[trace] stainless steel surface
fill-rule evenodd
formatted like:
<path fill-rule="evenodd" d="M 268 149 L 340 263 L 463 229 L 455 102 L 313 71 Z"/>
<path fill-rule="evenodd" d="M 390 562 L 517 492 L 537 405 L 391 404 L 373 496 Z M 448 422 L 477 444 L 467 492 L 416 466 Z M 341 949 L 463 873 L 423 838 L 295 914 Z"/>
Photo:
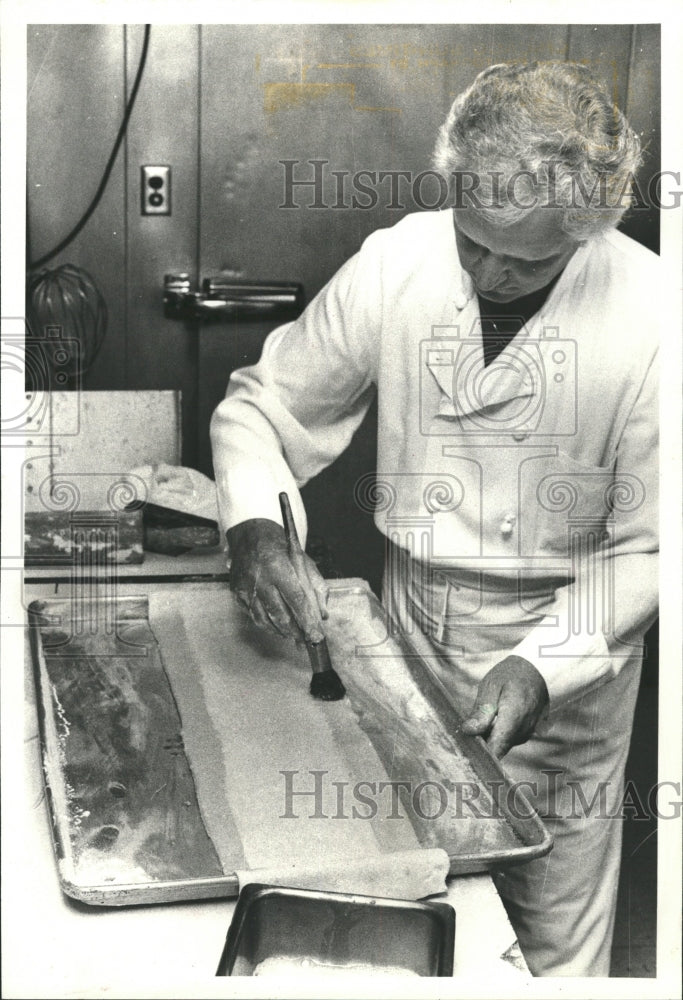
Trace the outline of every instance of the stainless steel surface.
<path fill-rule="evenodd" d="M 424 660 L 415 654 L 407 637 L 400 634 L 393 636 L 393 642 L 403 655 L 405 664 L 411 675 L 416 689 L 424 695 L 441 721 L 443 734 L 452 740 L 474 771 L 480 787 L 495 790 L 496 794 L 494 809 L 496 817 L 507 824 L 518 840 L 518 846 L 499 849 L 488 849 L 454 853 L 449 850 L 450 875 L 482 872 L 513 864 L 523 863 L 546 854 L 553 848 L 553 838 L 531 805 L 523 788 L 511 785 L 501 765 L 481 737 L 465 735 L 461 730 L 463 720 L 449 693 Z M 338 585 L 332 584 L 335 594 L 363 594 L 367 601 L 369 613 L 376 619 L 386 623 L 386 611 L 364 581 L 361 586 L 349 586 L 340 581 Z M 485 823 L 496 822 L 491 816 L 481 819 Z"/>
<path fill-rule="evenodd" d="M 368 966 L 378 973 L 398 969 L 424 977 L 452 977 L 455 933 L 455 911 L 449 904 L 435 902 L 424 903 L 328 892 L 299 890 L 252 884 L 244 888 L 240 895 L 217 972 L 219 976 L 252 976 L 257 965 L 269 958 L 310 959 L 317 963 L 338 967 L 358 965 Z"/>
<path fill-rule="evenodd" d="M 303 288 L 300 284 L 289 282 L 268 282 L 240 281 L 221 275 L 207 278 L 203 281 L 201 290 L 193 290 L 189 275 L 184 273 L 165 275 L 163 300 L 165 316 L 170 319 L 213 321 L 263 319 L 284 320 L 296 318 L 305 306 Z"/>
<path fill-rule="evenodd" d="M 61 888 L 65 894 L 87 904 L 120 906 L 232 896 L 239 890 L 236 874 L 223 870 L 204 828 L 197 804 L 193 779 L 184 751 L 180 718 L 151 634 L 141 644 L 121 638 L 125 628 L 146 621 L 147 599 L 131 596 L 91 602 L 72 595 L 71 599 L 34 600 L 29 607 L 29 631 L 46 797 Z"/>
<path fill-rule="evenodd" d="M 417 658 L 406 641 L 399 638 L 386 642 L 393 662 L 408 682 L 408 702 L 413 701 L 412 691 L 428 710 L 429 718 L 422 724 L 404 718 L 400 732 L 390 690 L 379 696 L 387 702 L 381 705 L 365 688 L 372 663 L 353 654 L 354 645 L 366 642 L 370 623 L 384 627 L 384 611 L 363 581 L 335 581 L 331 583 L 329 639 L 333 660 L 346 686 L 349 696 L 337 704 L 337 724 L 346 749 L 340 757 L 337 744 L 334 778 L 341 779 L 360 773 L 370 778 L 408 778 L 414 783 L 474 780 L 486 796 L 486 788 L 498 788 L 497 814 L 477 820 L 466 814 L 461 822 L 449 811 L 440 822 L 421 822 L 412 814 L 404 817 L 415 847 L 444 847 L 450 859 L 450 875 L 479 872 L 537 857 L 551 849 L 553 839 L 519 792 L 512 803 L 505 793 L 510 787 L 500 766 L 480 738 L 467 737 L 460 732 L 460 716 L 426 664 Z M 74 674 L 75 663 L 69 676 L 79 677 L 75 701 L 68 686 L 60 703 L 54 684 L 60 676 L 66 682 L 64 654 L 69 648 L 50 646 L 49 627 L 42 624 L 58 615 L 67 626 L 73 615 L 73 600 L 59 598 L 41 602 L 40 614 L 30 632 L 38 689 L 38 703 L 47 788 L 62 885 L 67 894 L 95 904 L 122 905 L 235 895 L 238 888 L 234 870 L 240 867 L 261 867 L 265 862 L 245 865 L 221 858 L 223 874 L 193 865 L 193 870 L 174 878 L 155 870 L 126 877 L 127 854 L 117 855 L 118 848 L 108 847 L 99 857 L 97 870 L 74 886 L 62 863 L 66 847 L 84 836 L 83 803 L 77 798 L 70 807 L 69 777 L 62 765 L 66 752 L 77 766 L 84 747 L 78 734 L 91 705 L 109 719 L 131 686 L 127 680 L 123 696 L 118 680 L 107 697 L 98 698 L 94 687 L 87 705 L 83 700 L 83 686 L 117 670 L 126 670 L 135 681 L 136 658 L 121 660 L 116 651 L 112 657 L 112 636 L 91 635 L 81 655 L 81 668 Z M 221 754 L 229 742 L 231 756 L 235 756 L 236 727 L 247 706 L 241 701 L 247 648 L 242 646 L 236 617 L 244 614 L 229 600 L 225 586 L 210 583 L 161 588 L 168 605 L 168 636 L 150 631 L 145 598 L 95 602 L 88 620 L 111 622 L 124 639 L 132 622 L 137 622 L 136 642 L 144 642 L 158 688 L 170 676 L 177 698 L 179 679 L 190 674 L 199 685 L 198 659 L 211 641 L 221 643 L 221 676 L 235 701 L 216 750 Z M 249 753 L 249 746 L 262 745 L 263 733 L 273 729 L 268 712 L 283 712 L 280 724 L 297 734 L 306 719 L 325 719 L 305 692 L 306 674 L 299 662 L 292 673 L 286 663 L 282 663 L 282 681 L 274 685 L 260 729 L 257 718 L 241 731 L 245 758 L 258 764 L 259 755 Z M 252 646 L 249 670 L 273 683 L 273 656 L 280 655 L 281 643 L 257 630 L 248 633 Z M 266 817 L 258 821 L 266 826 L 241 828 L 234 842 L 237 853 L 255 839 L 270 842 L 273 832 Z M 379 838 L 380 853 L 398 849 L 386 839 L 397 824 L 380 815 L 362 828 Z M 143 719 L 156 709 L 146 699 L 147 682 L 134 688 L 137 700 L 131 706 L 132 718 Z M 210 734 L 199 715 L 190 720 L 183 714 L 181 722 L 185 741 L 198 732 L 204 744 Z M 131 772 L 127 798 L 110 800 L 125 805 L 137 795 L 140 822 L 146 822 L 144 787 L 135 793 L 137 778 Z M 174 630 L 176 621 L 193 629 L 193 639 L 199 643 L 194 654 L 180 642 Z M 236 808 L 227 784 L 228 800 L 209 794 L 210 800 L 221 801 L 221 829 L 226 830 L 230 811 Z M 100 756 L 106 765 L 107 753 L 97 750 L 96 741 L 88 741 L 88 766 L 98 768 Z M 261 771 L 252 775 L 233 770 L 230 781 L 268 781 L 270 772 Z M 145 768 L 154 789 L 164 786 L 165 778 L 153 769 L 153 759 L 147 754 Z M 227 630 L 232 640 L 217 635 L 210 639 L 222 620 L 231 620 Z M 335 825 L 335 841 L 340 843 L 352 824 Z M 324 741 L 314 749 L 322 761 L 331 750 Z M 287 766 L 311 767 L 310 758 L 302 749 L 301 761 Z M 278 791 L 271 803 L 276 814 L 282 813 Z M 157 743 L 159 738 L 147 725 L 145 738 Z M 159 767 L 167 766 L 167 753 L 159 751 Z M 381 775 L 371 770 L 381 759 L 384 769 Z M 115 880 L 108 878 L 107 865 L 114 864 Z M 278 709 L 283 693 L 287 695 L 286 709 Z M 297 844 L 298 849 L 307 850 L 304 836 Z M 169 658 L 175 655 L 181 667 L 173 667 Z M 208 800 L 200 798 L 199 805 L 205 813 Z M 186 856 L 191 860 L 199 855 L 194 848 Z M 48 646 L 44 646 L 43 628 L 48 630 Z M 302 813 L 303 832 L 310 829 Z M 112 822 L 108 815 L 100 821 L 106 826 Z M 74 704 L 65 712 L 65 698 Z M 195 609 L 185 621 L 186 608 Z M 390 756 L 393 769 L 385 770 Z M 366 754 L 372 749 L 375 763 Z M 283 767 L 277 758 L 272 767 Z M 189 798 L 183 792 L 181 806 Z M 84 672 L 83 662 L 92 665 Z M 351 645 L 351 656 L 344 654 Z M 100 822 L 93 813 L 92 822 Z"/>

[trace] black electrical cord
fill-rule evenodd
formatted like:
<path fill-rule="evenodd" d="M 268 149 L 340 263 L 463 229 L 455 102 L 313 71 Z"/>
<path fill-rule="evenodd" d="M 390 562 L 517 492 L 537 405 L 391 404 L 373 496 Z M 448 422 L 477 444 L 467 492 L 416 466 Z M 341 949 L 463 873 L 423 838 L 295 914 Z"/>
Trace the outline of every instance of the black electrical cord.
<path fill-rule="evenodd" d="M 97 207 L 106 187 L 131 116 L 146 63 L 151 26 L 146 24 L 142 50 L 136 75 L 126 109 L 113 148 L 96 192 L 89 206 L 79 221 L 69 234 L 55 247 L 49 252 L 29 264 L 29 270 L 35 270 L 46 263 L 67 247 L 82 230 L 87 223 Z"/>

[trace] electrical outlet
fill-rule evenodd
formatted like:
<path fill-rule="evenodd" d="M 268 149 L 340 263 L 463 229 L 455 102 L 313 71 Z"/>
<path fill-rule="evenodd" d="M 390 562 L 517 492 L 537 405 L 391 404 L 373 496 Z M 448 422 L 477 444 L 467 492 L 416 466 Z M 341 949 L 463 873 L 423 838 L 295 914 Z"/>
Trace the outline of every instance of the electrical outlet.
<path fill-rule="evenodd" d="M 141 166 L 141 210 L 143 215 L 171 215 L 171 166 Z"/>

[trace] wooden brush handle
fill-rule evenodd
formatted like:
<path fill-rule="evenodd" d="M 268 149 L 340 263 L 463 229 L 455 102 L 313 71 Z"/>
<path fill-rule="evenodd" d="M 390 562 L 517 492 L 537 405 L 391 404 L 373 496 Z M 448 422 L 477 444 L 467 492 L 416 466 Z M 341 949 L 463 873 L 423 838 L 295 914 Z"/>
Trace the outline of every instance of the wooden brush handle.
<path fill-rule="evenodd" d="M 295 559 L 304 555 L 299 539 L 287 492 L 281 492 L 279 495 L 280 506 L 283 520 L 284 530 L 291 557 Z"/>
<path fill-rule="evenodd" d="M 313 607 L 318 608 L 316 596 L 310 581 L 305 554 L 301 546 L 287 493 L 283 492 L 279 494 L 279 498 L 286 540 L 288 545 L 289 557 L 302 585 L 306 591 Z"/>
<path fill-rule="evenodd" d="M 311 608 L 319 621 L 327 615 L 321 611 L 317 594 L 309 574 L 309 562 L 301 546 L 287 493 L 283 492 L 279 494 L 279 499 L 290 560 L 301 585 L 304 590 Z M 313 643 L 307 640 L 306 643 L 314 670 L 316 670 L 312 648 Z M 329 658 L 325 642 L 325 650 L 319 653 L 317 663 L 321 656 L 327 655 L 328 662 Z"/>
<path fill-rule="evenodd" d="M 306 646 L 313 675 L 310 688 L 311 693 L 315 698 L 326 701 L 336 701 L 344 697 L 346 690 L 341 680 L 335 671 L 331 662 L 326 638 L 323 636 L 322 640 L 317 642 L 306 640 Z M 288 545 L 289 557 L 313 607 L 317 608 L 317 597 L 311 585 L 306 559 L 299 540 L 287 493 L 281 491 L 279 498 L 286 540 Z"/>

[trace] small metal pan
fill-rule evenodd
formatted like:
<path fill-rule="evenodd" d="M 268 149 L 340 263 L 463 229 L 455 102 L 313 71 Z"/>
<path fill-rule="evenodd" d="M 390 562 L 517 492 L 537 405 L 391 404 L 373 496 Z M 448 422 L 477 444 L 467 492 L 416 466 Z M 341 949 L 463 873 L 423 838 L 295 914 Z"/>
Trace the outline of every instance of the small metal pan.
<path fill-rule="evenodd" d="M 438 902 L 417 902 L 338 893 L 249 884 L 241 891 L 216 976 L 254 976 L 261 965 L 265 974 L 267 960 L 277 961 L 279 969 L 300 976 L 308 973 L 329 972 L 331 966 L 341 977 L 346 971 L 381 976 L 390 974 L 426 977 L 452 977 L 455 934 L 455 911 L 449 904 Z"/>

